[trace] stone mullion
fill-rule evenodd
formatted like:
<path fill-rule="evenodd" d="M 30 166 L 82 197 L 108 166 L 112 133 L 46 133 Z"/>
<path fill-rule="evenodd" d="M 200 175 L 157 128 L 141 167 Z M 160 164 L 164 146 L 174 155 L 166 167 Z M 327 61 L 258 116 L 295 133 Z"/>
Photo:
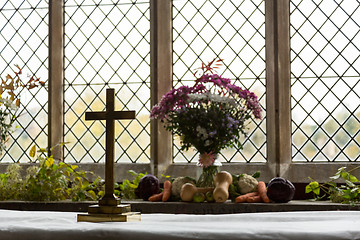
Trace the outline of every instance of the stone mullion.
<path fill-rule="evenodd" d="M 53 147 L 62 142 L 64 137 L 64 92 L 63 88 L 64 80 L 64 0 L 51 0 L 49 3 L 49 56 L 48 97 L 48 146 Z M 57 159 L 63 159 L 63 147 L 56 147 L 51 154 Z"/>
<path fill-rule="evenodd" d="M 267 155 L 268 163 L 274 171 L 274 175 L 281 176 L 285 176 L 291 163 L 291 98 L 290 59 L 290 0 L 273 0 L 271 1 L 265 1 L 266 22 L 266 93 L 267 127 Z"/>
<path fill-rule="evenodd" d="M 161 97 L 172 88 L 172 63 L 173 65 L 172 56 L 172 1 L 168 1 L 150 0 L 150 62 L 151 96 L 151 107 L 160 101 Z M 172 134 L 166 131 L 159 120 L 151 120 L 151 164 L 152 172 L 158 176 L 165 172 L 165 171 L 172 162 Z"/>

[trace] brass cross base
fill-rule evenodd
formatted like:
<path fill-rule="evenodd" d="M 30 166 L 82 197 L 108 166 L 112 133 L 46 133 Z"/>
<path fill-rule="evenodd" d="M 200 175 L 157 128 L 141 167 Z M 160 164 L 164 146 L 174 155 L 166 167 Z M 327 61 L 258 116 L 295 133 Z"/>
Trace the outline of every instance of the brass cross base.
<path fill-rule="evenodd" d="M 141 216 L 140 212 L 131 212 L 131 207 L 129 204 L 109 205 L 105 205 L 99 204 L 101 205 L 95 205 L 89 206 L 88 210 L 88 214 L 78 214 L 77 217 L 77 221 L 80 222 L 118 222 L 141 221 Z"/>

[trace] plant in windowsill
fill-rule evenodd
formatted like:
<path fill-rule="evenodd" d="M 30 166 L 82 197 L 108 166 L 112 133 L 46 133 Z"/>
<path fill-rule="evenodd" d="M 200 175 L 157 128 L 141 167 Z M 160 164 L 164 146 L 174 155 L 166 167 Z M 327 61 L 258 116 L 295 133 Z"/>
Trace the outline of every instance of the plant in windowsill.
<path fill-rule="evenodd" d="M 183 86 L 173 89 L 164 95 L 159 103 L 152 108 L 150 118 L 155 119 L 159 119 L 164 125 L 165 129 L 180 137 L 181 141 L 181 150 L 187 150 L 193 146 L 200 154 L 199 165 L 203 167 L 203 173 L 197 184 L 200 188 L 213 185 L 213 177 L 217 172 L 217 168 L 215 164 L 215 160 L 222 149 L 235 146 L 243 148 L 239 139 L 241 135 L 246 135 L 248 121 L 253 117 L 256 119 L 261 119 L 261 107 L 255 94 L 231 83 L 229 79 L 216 74 L 216 70 L 221 64 L 221 59 L 215 59 L 207 64 L 202 64 L 200 71 L 196 71 L 194 75 L 196 79 L 193 87 Z"/>
<path fill-rule="evenodd" d="M 36 156 L 36 152 L 44 153 L 48 151 L 45 149 L 41 149 L 37 152 L 35 144 L 31 149 L 29 155 L 33 158 L 37 159 L 33 161 L 40 163 L 26 169 L 26 177 L 22 178 L 20 173 L 22 168 L 19 164 L 15 163 L 8 166 L 6 173 L 0 174 L 0 200 L 14 200 L 37 201 L 57 201 L 69 199 L 74 201 L 97 200 L 103 196 L 103 180 L 98 177 L 92 182 L 89 181 L 89 175 L 93 175 L 93 173 L 84 171 L 76 171 L 77 167 L 76 165 L 71 165 L 55 159 L 52 156 L 44 157 L 40 154 Z"/>
<path fill-rule="evenodd" d="M 6 79 L 1 79 L 0 92 L 0 157 L 6 148 L 6 143 L 9 139 L 9 135 L 13 132 L 13 124 L 17 118 L 17 112 L 20 106 L 20 94 L 23 89 L 28 89 L 28 90 L 45 84 L 40 79 L 33 76 L 26 82 L 23 82 L 20 77 L 22 73 L 21 69 L 18 65 L 14 65 L 18 70 L 13 72 L 15 76 L 11 76 L 9 73 L 5 78 Z"/>
<path fill-rule="evenodd" d="M 334 175 L 330 177 L 331 180 L 327 182 L 322 184 L 310 178 L 311 182 L 306 186 L 305 191 L 307 193 L 313 193 L 315 200 L 321 200 L 328 199 L 334 203 L 355 204 L 360 202 L 360 189 L 359 184 L 358 186 L 359 181 L 356 176 L 352 175 L 351 172 L 359 168 L 360 166 L 347 171 L 346 172 L 346 167 L 342 167 L 338 169 L 338 170 Z"/>

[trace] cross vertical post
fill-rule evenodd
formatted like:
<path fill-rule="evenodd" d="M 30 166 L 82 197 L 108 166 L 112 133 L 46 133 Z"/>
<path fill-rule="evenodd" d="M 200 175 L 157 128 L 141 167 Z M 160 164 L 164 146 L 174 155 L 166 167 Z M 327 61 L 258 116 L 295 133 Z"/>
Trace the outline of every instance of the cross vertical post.
<path fill-rule="evenodd" d="M 105 142 L 107 153 L 106 151 L 106 155 L 105 164 L 106 162 L 105 171 L 106 180 L 105 191 L 105 195 L 98 204 L 103 205 L 117 205 L 118 202 L 114 195 L 114 183 L 115 179 L 114 174 L 114 150 L 115 128 L 115 122 L 113 117 L 111 113 L 113 113 L 115 109 L 114 102 L 114 89 L 107 89 L 106 94 L 106 144 Z"/>

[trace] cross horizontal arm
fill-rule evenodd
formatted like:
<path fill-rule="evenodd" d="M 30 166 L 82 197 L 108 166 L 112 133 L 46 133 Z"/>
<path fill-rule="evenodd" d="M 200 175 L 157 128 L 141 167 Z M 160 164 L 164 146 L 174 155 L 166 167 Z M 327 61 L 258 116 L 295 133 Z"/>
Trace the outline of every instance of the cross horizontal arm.
<path fill-rule="evenodd" d="M 110 114 L 112 120 L 113 118 L 114 120 L 121 119 L 135 119 L 135 111 L 114 111 L 114 112 L 107 113 L 109 112 L 86 112 L 85 115 L 85 120 L 106 120 L 107 114 Z"/>

